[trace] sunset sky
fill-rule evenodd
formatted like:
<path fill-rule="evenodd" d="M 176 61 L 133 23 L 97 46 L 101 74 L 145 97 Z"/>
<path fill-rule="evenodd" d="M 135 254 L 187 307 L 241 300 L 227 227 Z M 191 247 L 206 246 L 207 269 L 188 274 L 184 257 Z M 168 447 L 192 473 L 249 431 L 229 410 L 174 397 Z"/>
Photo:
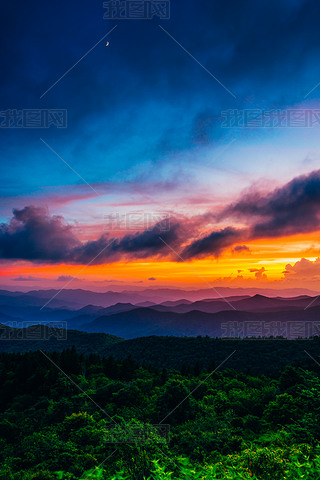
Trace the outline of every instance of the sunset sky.
<path fill-rule="evenodd" d="M 170 18 L 136 19 L 104 19 L 103 1 L 77 2 L 43 2 L 32 0 L 24 3 L 11 2 L 0 16 L 3 51 L 1 58 L 1 123 L 0 287 L 21 290 L 37 288 L 84 288 L 107 291 L 110 287 L 156 287 L 205 288 L 209 283 L 216 286 L 274 288 L 307 288 L 320 291 L 320 55 L 319 2 L 306 0 L 270 0 L 261 4 L 255 0 L 190 0 L 170 2 Z M 67 110 L 67 128 L 39 128 L 14 125 L 14 111 L 37 111 Z M 261 122 L 272 113 L 273 124 Z"/>

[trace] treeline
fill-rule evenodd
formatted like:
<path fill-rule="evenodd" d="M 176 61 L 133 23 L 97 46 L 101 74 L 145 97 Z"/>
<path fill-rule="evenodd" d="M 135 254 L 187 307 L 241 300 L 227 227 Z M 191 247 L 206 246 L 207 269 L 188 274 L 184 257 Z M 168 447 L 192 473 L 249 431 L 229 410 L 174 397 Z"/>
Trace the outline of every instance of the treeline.
<path fill-rule="evenodd" d="M 316 365 L 309 355 L 316 358 L 320 353 L 320 338 L 316 337 L 308 339 L 287 340 L 279 337 L 262 339 L 255 338 L 247 339 L 219 339 L 206 336 L 190 337 L 164 337 L 153 336 L 137 338 L 114 344 L 106 351 L 107 355 L 112 355 L 116 358 L 125 359 L 129 354 L 135 361 L 149 363 L 158 368 L 165 367 L 169 369 L 181 370 L 184 365 L 192 369 L 197 361 L 203 370 L 209 370 L 212 363 L 219 365 L 234 351 L 225 366 L 251 375 L 265 375 L 277 377 L 286 366 L 290 365 L 303 368 L 314 369 Z"/>

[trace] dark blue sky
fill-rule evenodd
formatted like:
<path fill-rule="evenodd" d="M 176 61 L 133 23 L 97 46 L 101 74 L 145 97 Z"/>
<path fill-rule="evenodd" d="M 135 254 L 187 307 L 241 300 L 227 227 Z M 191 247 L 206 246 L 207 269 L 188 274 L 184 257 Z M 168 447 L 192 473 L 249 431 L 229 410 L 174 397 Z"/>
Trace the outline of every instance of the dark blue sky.
<path fill-rule="evenodd" d="M 193 152 L 202 147 L 225 145 L 233 138 L 229 130 L 221 129 L 221 110 L 251 108 L 282 108 L 303 103 L 306 94 L 320 81 L 319 51 L 320 47 L 320 2 L 304 0 L 248 1 L 171 0 L 171 20 L 104 20 L 102 1 L 80 2 L 58 2 L 12 2 L 2 5 L 0 34 L 2 43 L 1 68 L 1 110 L 16 108 L 60 108 L 68 110 L 68 128 L 64 130 L 1 130 L 3 196 L 32 195 L 44 187 L 80 183 L 79 179 L 50 153 L 39 140 L 40 135 L 90 183 L 121 181 L 138 178 L 144 183 L 156 177 L 168 182 L 173 169 L 181 173 L 181 155 L 184 165 L 194 161 Z M 116 24 L 117 28 L 107 37 L 111 44 L 106 48 L 104 40 L 40 100 L 41 95 L 71 67 Z M 235 95 L 236 100 L 163 31 L 159 24 Z M 252 136 L 265 137 L 265 133 L 242 133 L 242 141 L 252 140 Z M 310 94 L 305 103 L 319 97 L 320 87 Z"/>

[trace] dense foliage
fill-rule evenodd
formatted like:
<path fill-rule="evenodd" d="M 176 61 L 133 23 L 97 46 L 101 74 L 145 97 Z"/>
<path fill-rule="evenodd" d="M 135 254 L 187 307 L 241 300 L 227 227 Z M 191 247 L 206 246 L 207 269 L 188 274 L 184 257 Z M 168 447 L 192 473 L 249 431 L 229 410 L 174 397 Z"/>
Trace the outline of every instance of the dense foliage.
<path fill-rule="evenodd" d="M 289 365 L 313 368 L 315 362 L 308 356 L 307 352 L 314 358 L 318 356 L 320 351 L 320 337 L 305 339 L 288 340 L 281 337 L 261 339 L 257 338 L 230 339 L 212 338 L 208 336 L 189 337 L 149 336 L 114 343 L 102 354 L 124 360 L 129 354 L 135 361 L 149 363 L 158 368 L 166 367 L 168 369 L 180 369 L 185 365 L 192 367 L 198 362 L 201 368 L 208 369 L 213 362 L 218 365 L 226 359 L 231 353 L 235 352 L 228 360 L 227 367 L 250 374 L 274 376 Z"/>
<path fill-rule="evenodd" d="M 96 355 L 84 356 L 73 348 L 59 353 L 51 353 L 49 357 L 40 352 L 0 355 L 0 422 L 1 480 L 111 479 L 115 480 L 238 479 L 288 480 L 299 479 L 320 479 L 320 382 L 317 363 L 310 369 L 289 366 L 276 377 L 256 376 L 230 369 L 216 371 L 213 363 L 203 372 L 200 363 L 170 371 L 136 363 L 131 357 L 118 362 L 113 357 L 103 358 Z M 149 433 L 144 439 L 133 436 L 132 431 L 161 423 L 171 425 L 170 442 L 162 437 L 157 428 L 149 428 Z"/>

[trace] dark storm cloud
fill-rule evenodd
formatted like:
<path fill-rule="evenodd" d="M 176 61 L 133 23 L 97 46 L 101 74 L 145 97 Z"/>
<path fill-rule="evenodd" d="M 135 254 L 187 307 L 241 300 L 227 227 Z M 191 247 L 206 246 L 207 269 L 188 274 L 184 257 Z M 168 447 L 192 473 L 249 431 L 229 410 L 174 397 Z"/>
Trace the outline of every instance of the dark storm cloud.
<path fill-rule="evenodd" d="M 320 228 L 320 170 L 312 172 L 308 175 L 301 176 L 294 179 L 282 187 L 275 190 L 267 195 L 260 195 L 259 192 L 250 193 L 244 196 L 236 203 L 228 207 L 223 214 L 223 218 L 234 216 L 232 217 L 246 218 L 254 222 L 251 227 L 251 238 L 276 237 L 293 234 L 310 232 L 315 231 Z"/>
<path fill-rule="evenodd" d="M 65 260 L 79 243 L 75 236 L 73 235 L 71 226 L 66 224 L 61 216 L 49 216 L 48 212 L 43 208 L 28 206 L 20 210 L 13 210 L 13 217 L 9 223 L 0 225 L 0 258 L 7 259 L 19 259 L 35 261 L 42 261 L 57 262 Z"/>
<path fill-rule="evenodd" d="M 244 233 L 231 227 L 228 227 L 222 230 L 213 232 L 207 236 L 195 241 L 186 247 L 183 252 L 182 255 L 183 258 L 188 259 L 196 257 L 201 257 L 211 255 L 218 257 L 224 249 L 238 241 Z"/>
<path fill-rule="evenodd" d="M 255 192 L 244 195 L 240 200 L 226 208 L 222 215 L 219 215 L 219 220 L 225 221 L 228 217 L 246 221 L 248 227 L 237 230 L 231 226 L 219 231 L 215 231 L 204 237 L 191 242 L 184 250 L 185 258 L 201 257 L 211 255 L 218 257 L 222 251 L 238 242 L 264 238 L 280 237 L 297 234 L 313 232 L 320 230 L 320 170 L 295 178 L 282 187 L 277 189 L 266 195 Z M 232 250 L 235 252 L 250 250 L 245 245 L 239 245 Z"/>
<path fill-rule="evenodd" d="M 164 241 L 173 246 L 177 245 L 179 224 L 172 222 L 169 229 L 165 221 L 160 221 L 151 228 L 141 232 L 126 235 L 121 238 L 111 238 L 107 235 L 103 235 L 95 241 L 89 241 L 83 244 L 77 239 L 72 230 L 72 226 L 65 223 L 62 217 L 49 215 L 46 209 L 29 206 L 22 209 L 13 211 L 13 217 L 8 224 L 0 224 L 0 259 L 15 259 L 28 260 L 36 262 L 63 262 L 83 264 L 91 263 L 96 264 L 106 263 L 122 259 L 144 258 L 159 255 L 168 255 L 168 250 Z"/>
<path fill-rule="evenodd" d="M 169 230 L 163 231 L 163 222 L 159 222 L 152 228 L 138 233 L 125 235 L 123 238 L 111 238 L 107 235 L 102 235 L 97 241 L 90 241 L 83 245 L 74 249 L 72 253 L 72 261 L 78 263 L 85 264 L 97 257 L 93 263 L 107 263 L 111 261 L 115 261 L 121 259 L 145 258 L 160 255 L 168 255 L 168 250 L 163 240 L 171 245 L 176 245 L 178 237 L 179 224 L 172 223 Z"/>

